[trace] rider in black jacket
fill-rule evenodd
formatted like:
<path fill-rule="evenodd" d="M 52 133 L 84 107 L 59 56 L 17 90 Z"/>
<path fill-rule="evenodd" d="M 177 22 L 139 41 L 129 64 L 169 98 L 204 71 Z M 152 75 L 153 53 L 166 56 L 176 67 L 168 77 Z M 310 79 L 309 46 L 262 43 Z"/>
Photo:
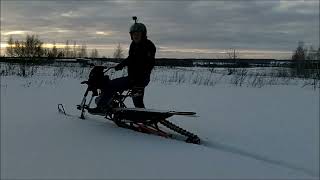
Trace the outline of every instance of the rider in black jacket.
<path fill-rule="evenodd" d="M 144 24 L 135 22 L 130 29 L 131 42 L 129 52 L 129 56 L 115 67 L 115 70 L 120 70 L 127 66 L 128 70 L 128 76 L 114 79 L 104 84 L 103 93 L 97 103 L 97 107 L 95 108 L 88 109 L 88 112 L 92 114 L 103 114 L 107 109 L 112 97 L 116 92 L 134 88 L 139 90 L 139 96 L 132 97 L 135 107 L 141 108 L 145 108 L 143 101 L 145 87 L 147 86 L 150 80 L 150 75 L 155 63 L 155 58 L 156 48 L 154 44 L 147 37 L 147 30 Z"/>
<path fill-rule="evenodd" d="M 150 75 L 155 63 L 155 54 L 156 50 L 155 46 L 150 40 L 145 37 L 144 36 L 139 43 L 132 42 L 130 46 L 129 52 L 129 56 L 119 64 L 116 66 L 116 70 L 119 70 L 126 66 L 128 67 L 128 76 L 131 81 L 138 86 L 141 85 L 143 86 L 146 82 L 150 80 Z"/>

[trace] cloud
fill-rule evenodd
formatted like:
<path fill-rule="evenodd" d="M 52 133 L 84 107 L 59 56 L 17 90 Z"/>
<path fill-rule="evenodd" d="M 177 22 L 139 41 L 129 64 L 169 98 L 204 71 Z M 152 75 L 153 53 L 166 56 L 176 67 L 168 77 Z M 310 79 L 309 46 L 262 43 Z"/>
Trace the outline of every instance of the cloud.
<path fill-rule="evenodd" d="M 97 44 L 101 45 L 121 43 L 127 45 L 131 42 L 128 31 L 133 22 L 131 16 L 138 16 L 138 20 L 147 26 L 149 38 L 154 41 L 157 46 L 191 50 L 192 51 L 177 51 L 176 55 L 193 53 L 206 55 L 207 49 L 226 49 L 230 48 L 243 49 L 253 49 L 267 51 L 271 53 L 275 51 L 291 51 L 297 46 L 297 42 L 301 40 L 308 44 L 319 45 L 319 13 L 317 1 L 284 1 L 280 0 L 264 1 L 257 0 L 229 1 L 155 1 L 70 1 L 52 0 L 33 3 L 29 1 L 20 1 L 16 3 L 12 1 L 1 1 L 2 9 L 1 15 L 2 31 L 7 32 L 24 30 L 38 34 L 46 41 L 50 42 L 55 41 L 64 42 L 68 39 L 89 44 Z M 165 52 L 169 54 L 170 50 L 166 50 Z"/>
<path fill-rule="evenodd" d="M 70 18 L 74 17 L 78 17 L 82 16 L 78 13 L 76 13 L 72 11 L 67 11 L 69 12 L 63 13 L 60 15 L 63 17 L 70 17 Z"/>
<path fill-rule="evenodd" d="M 319 3 L 319 1 L 313 0 L 293 0 L 295 1 L 289 0 L 280 0 L 279 3 L 279 5 L 274 9 L 281 10 L 288 10 L 297 8 L 300 9 L 305 9 L 305 8 L 309 9 L 313 9 L 313 7 Z"/>

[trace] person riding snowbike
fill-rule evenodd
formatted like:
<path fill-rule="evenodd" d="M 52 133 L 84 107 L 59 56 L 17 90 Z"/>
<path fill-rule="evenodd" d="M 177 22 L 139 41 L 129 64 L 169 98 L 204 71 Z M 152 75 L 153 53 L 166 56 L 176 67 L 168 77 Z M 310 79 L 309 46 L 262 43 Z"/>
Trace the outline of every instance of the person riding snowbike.
<path fill-rule="evenodd" d="M 152 41 L 147 38 L 147 30 L 145 25 L 141 23 L 137 23 L 136 17 L 132 17 L 136 22 L 131 26 L 129 31 L 132 42 L 131 42 L 129 50 L 129 56 L 116 66 L 115 67 L 116 72 L 120 70 L 127 66 L 128 76 L 118 78 L 111 80 L 105 81 L 102 86 L 102 93 L 99 98 L 96 108 L 89 108 L 88 112 L 92 114 L 96 114 L 100 115 L 105 113 L 107 111 L 112 100 L 113 95 L 117 92 L 121 92 L 125 90 L 132 89 L 139 89 L 139 95 L 132 97 L 135 107 L 140 108 L 145 108 L 143 100 L 145 87 L 149 84 L 150 80 L 150 75 L 155 63 L 155 58 L 156 48 Z"/>

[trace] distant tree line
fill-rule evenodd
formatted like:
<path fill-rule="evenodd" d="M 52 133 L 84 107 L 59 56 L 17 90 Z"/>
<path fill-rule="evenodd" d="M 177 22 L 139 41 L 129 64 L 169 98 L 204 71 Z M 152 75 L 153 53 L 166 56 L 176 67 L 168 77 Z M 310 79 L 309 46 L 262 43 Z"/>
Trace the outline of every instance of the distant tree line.
<path fill-rule="evenodd" d="M 298 43 L 298 47 L 296 49 L 293 53 L 292 58 L 292 60 L 296 61 L 313 60 L 320 60 L 320 46 L 317 51 L 314 47 L 312 45 L 308 48 L 304 46 L 304 42 L 303 41 L 299 41 Z"/>
<path fill-rule="evenodd" d="M 7 42 L 6 52 L 6 56 L 9 57 L 29 57 L 33 58 L 37 57 L 60 58 L 97 58 L 99 57 L 99 53 L 97 49 L 92 49 L 90 53 L 88 53 L 87 47 L 85 43 L 81 45 L 77 45 L 75 40 L 71 46 L 68 39 L 63 47 L 65 48 L 58 48 L 55 41 L 54 43 L 53 41 L 53 47 L 51 48 L 44 47 L 44 42 L 40 40 L 38 35 L 26 35 L 26 36 L 25 40 L 14 40 L 11 35 Z"/>
<path fill-rule="evenodd" d="M 119 44 L 121 43 L 119 43 L 116 48 L 113 55 L 113 58 L 117 59 L 121 59 L 124 58 L 124 51 L 121 45 Z"/>
<path fill-rule="evenodd" d="M 320 78 L 320 47 L 316 50 L 311 46 L 308 48 L 304 46 L 304 42 L 300 41 L 298 44 L 298 46 L 294 52 L 293 51 L 292 59 L 294 63 L 291 66 L 291 75 L 297 77 L 308 78 L 315 79 L 314 83 L 317 84 L 317 83 Z"/>

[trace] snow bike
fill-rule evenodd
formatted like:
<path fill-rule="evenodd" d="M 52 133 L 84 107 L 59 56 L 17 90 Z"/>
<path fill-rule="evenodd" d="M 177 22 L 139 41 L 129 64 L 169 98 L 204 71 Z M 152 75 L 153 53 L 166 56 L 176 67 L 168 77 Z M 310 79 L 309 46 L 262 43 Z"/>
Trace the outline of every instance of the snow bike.
<path fill-rule="evenodd" d="M 196 135 L 178 126 L 167 120 L 170 117 L 176 115 L 189 116 L 193 116 L 197 113 L 193 112 L 160 111 L 158 110 L 139 108 L 127 108 L 124 102 L 127 97 L 131 97 L 138 96 L 141 88 L 137 87 L 132 88 L 123 92 L 118 92 L 113 96 L 109 110 L 104 114 L 105 118 L 113 122 L 118 126 L 122 128 L 125 128 L 144 133 L 156 135 L 171 139 L 172 135 L 160 129 L 159 124 L 187 138 L 185 141 L 189 143 L 200 144 L 200 138 Z M 101 93 L 103 93 L 101 89 L 101 82 L 106 82 L 106 78 L 110 80 L 109 76 L 104 74 L 108 71 L 115 67 L 94 66 L 89 75 L 89 79 L 80 83 L 82 84 L 86 84 L 87 88 L 84 94 L 84 96 L 80 105 L 77 105 L 77 109 L 81 111 L 80 119 L 85 119 L 85 112 L 90 106 L 92 102 L 94 97 L 98 98 Z M 65 112 L 63 107 L 60 103 L 60 107 L 58 106 L 59 111 Z M 90 91 L 92 93 L 89 101 L 87 104 L 87 97 Z"/>

